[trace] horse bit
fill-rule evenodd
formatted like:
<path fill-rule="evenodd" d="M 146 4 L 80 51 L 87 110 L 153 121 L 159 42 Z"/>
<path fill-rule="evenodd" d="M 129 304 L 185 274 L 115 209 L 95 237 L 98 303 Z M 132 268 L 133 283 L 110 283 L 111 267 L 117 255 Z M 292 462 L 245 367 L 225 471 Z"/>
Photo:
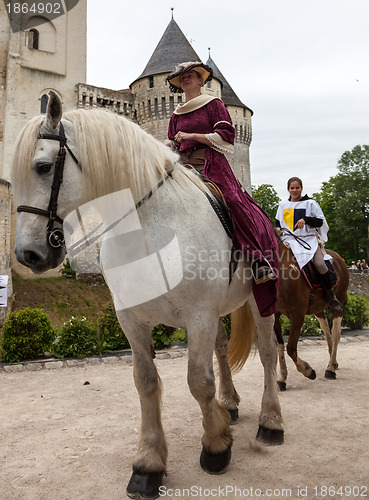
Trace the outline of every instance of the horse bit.
<path fill-rule="evenodd" d="M 55 221 L 63 225 L 63 220 L 57 214 L 57 204 L 60 187 L 63 181 L 63 175 L 66 153 L 66 149 L 74 161 L 81 170 L 81 167 L 78 160 L 67 144 L 67 140 L 62 122 L 60 122 L 59 134 L 39 134 L 37 139 L 49 139 L 59 141 L 59 149 L 55 164 L 54 176 L 52 181 L 50 198 L 47 211 L 45 210 L 25 205 L 19 205 L 16 212 L 26 212 L 44 216 L 49 219 L 46 226 L 47 232 L 47 240 L 51 247 L 55 248 L 64 247 L 65 245 L 64 235 L 62 229 L 53 228 Z"/>

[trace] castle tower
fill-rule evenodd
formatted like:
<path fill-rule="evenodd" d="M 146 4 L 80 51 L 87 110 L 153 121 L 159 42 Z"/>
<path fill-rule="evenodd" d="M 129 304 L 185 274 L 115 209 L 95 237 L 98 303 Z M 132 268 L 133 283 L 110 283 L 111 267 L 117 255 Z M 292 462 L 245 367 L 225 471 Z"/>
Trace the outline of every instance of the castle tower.
<path fill-rule="evenodd" d="M 11 24 L 7 9 L 17 8 L 15 2 L 10 2 L 6 7 L 4 2 L 0 2 L 0 226 L 0 275 L 8 275 L 8 298 L 12 295 L 11 270 L 16 271 L 23 276 L 34 276 L 31 271 L 20 265 L 12 255 L 14 245 L 16 214 L 11 211 L 12 202 L 10 181 L 11 177 L 11 161 L 17 136 L 25 123 L 31 118 L 46 111 L 49 90 L 52 90 L 60 96 L 65 109 L 75 108 L 76 104 L 76 83 L 86 81 L 86 20 L 87 0 L 63 0 L 48 6 L 60 6 L 61 15 L 44 16 L 33 12 L 24 13 L 16 18 L 17 25 Z M 6 308 L 0 308 L 0 322 L 6 314 Z M 22 2 L 28 8 L 32 3 Z M 36 1 L 33 8 L 39 8 Z"/>
<path fill-rule="evenodd" d="M 170 117 L 178 103 L 182 101 L 182 95 L 171 93 L 165 80 L 167 75 L 171 73 L 176 65 L 184 61 L 193 61 L 200 60 L 198 56 L 173 18 L 170 22 L 141 75 L 130 85 L 131 90 L 134 95 L 137 122 L 142 128 L 155 137 L 160 140 L 164 140 L 167 136 L 168 125 Z"/>
<path fill-rule="evenodd" d="M 182 101 L 183 95 L 171 93 L 165 79 L 174 69 L 177 64 L 186 61 L 202 61 L 196 53 L 172 16 L 171 20 L 141 75 L 130 85 L 131 90 L 134 97 L 135 109 L 134 118 L 141 127 L 159 140 L 164 140 L 167 136 L 168 125 L 170 117 L 178 103 Z M 203 88 L 203 92 L 221 98 L 229 111 L 236 129 L 236 140 L 234 152 L 228 159 L 236 175 L 247 190 L 251 190 L 249 155 L 249 148 L 251 140 L 251 121 L 252 111 L 242 103 L 210 57 L 206 63 L 214 69 L 214 79 Z"/>
<path fill-rule="evenodd" d="M 76 103 L 75 84 L 86 80 L 86 18 L 87 0 L 80 0 L 71 10 L 66 9 L 73 3 L 63 0 L 63 14 L 51 19 L 30 12 L 21 16 L 19 30 L 12 31 L 4 2 L 0 2 L 0 178 L 10 181 L 10 164 L 15 140 L 20 130 L 29 119 L 46 110 L 48 92 L 52 90 L 60 96 L 66 109 L 75 107 Z"/>
<path fill-rule="evenodd" d="M 247 190 L 251 193 L 250 163 L 249 156 L 249 149 L 252 138 L 252 133 L 251 118 L 253 114 L 252 110 L 242 103 L 228 82 L 212 59 L 209 54 L 206 64 L 213 69 L 214 79 L 221 83 L 221 99 L 229 111 L 236 132 L 234 150 L 233 154 L 228 157 L 236 176 Z M 213 81 L 207 82 L 211 89 Z"/>

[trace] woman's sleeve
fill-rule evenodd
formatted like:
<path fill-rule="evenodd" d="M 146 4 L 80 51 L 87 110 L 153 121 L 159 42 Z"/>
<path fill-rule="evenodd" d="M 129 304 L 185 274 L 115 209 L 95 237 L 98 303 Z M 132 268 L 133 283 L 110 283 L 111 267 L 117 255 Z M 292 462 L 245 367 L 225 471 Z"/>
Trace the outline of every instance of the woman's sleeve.
<path fill-rule="evenodd" d="M 233 126 L 231 118 L 224 104 L 219 99 L 215 99 L 207 105 L 207 107 L 209 118 L 213 126 L 213 132 L 205 135 L 211 143 L 213 148 L 222 153 L 232 152 L 235 136 L 235 130 Z"/>
<path fill-rule="evenodd" d="M 312 217 L 306 216 L 303 217 L 303 218 L 307 224 L 311 226 L 312 227 L 322 227 L 323 223 L 323 219 L 316 217 L 310 216 Z"/>
<path fill-rule="evenodd" d="M 174 116 L 172 113 L 172 115 L 169 122 L 168 129 L 168 138 L 173 141 L 176 134 L 176 121 Z"/>

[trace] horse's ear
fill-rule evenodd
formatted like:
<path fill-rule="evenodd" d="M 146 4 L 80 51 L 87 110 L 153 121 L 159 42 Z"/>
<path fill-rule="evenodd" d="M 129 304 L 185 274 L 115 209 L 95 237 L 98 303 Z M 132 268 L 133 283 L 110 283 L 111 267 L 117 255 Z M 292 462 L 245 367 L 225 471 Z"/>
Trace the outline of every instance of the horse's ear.
<path fill-rule="evenodd" d="M 46 125 L 55 130 L 61 119 L 62 115 L 62 104 L 60 99 L 58 95 L 52 91 L 49 92 L 49 97 L 46 116 Z"/>

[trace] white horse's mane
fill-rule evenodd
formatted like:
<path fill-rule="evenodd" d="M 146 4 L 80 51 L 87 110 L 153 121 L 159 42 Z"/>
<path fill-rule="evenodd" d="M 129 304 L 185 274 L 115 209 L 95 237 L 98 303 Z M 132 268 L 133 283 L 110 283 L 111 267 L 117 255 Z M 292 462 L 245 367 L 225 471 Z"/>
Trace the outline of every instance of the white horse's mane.
<path fill-rule="evenodd" d="M 184 179 L 189 178 L 203 191 L 208 191 L 197 175 L 180 165 L 178 155 L 169 148 L 144 131 L 136 124 L 114 113 L 104 110 L 91 110 L 77 109 L 63 113 L 63 119 L 72 123 L 77 147 L 77 156 L 82 168 L 85 183 L 86 197 L 92 199 L 122 189 L 130 188 L 134 197 L 137 201 L 146 195 L 152 189 L 175 167 L 173 174 L 174 179 L 185 188 L 186 183 Z M 21 132 L 16 144 L 12 170 L 13 184 L 17 191 L 26 189 L 31 171 L 30 167 L 34 156 L 37 140 L 45 115 L 41 115 L 34 118 L 27 123 Z"/>

